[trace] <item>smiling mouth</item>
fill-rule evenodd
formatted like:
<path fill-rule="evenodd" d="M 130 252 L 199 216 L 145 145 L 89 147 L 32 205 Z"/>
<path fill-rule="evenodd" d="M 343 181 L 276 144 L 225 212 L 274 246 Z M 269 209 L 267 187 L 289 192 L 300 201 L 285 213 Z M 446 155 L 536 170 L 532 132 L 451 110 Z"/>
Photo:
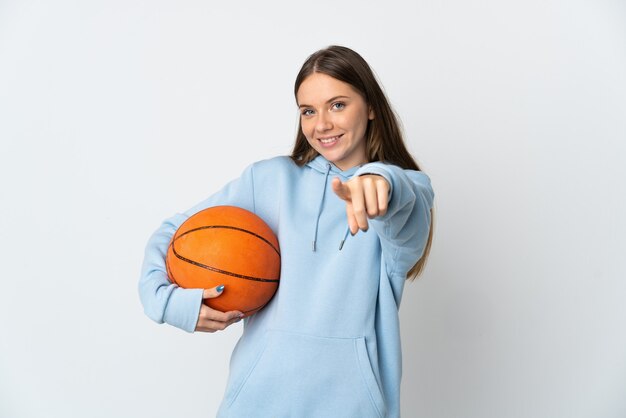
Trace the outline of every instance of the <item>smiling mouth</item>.
<path fill-rule="evenodd" d="M 341 134 L 336 136 L 323 138 L 318 138 L 318 139 L 321 143 L 326 145 L 331 144 L 337 141 L 343 134 Z"/>

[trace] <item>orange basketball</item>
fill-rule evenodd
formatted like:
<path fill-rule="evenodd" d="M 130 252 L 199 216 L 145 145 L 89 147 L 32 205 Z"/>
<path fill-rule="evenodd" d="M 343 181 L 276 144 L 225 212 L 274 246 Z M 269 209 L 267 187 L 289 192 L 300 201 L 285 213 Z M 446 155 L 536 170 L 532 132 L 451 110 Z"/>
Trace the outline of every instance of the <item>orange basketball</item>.
<path fill-rule="evenodd" d="M 278 288 L 280 273 L 280 252 L 277 238 L 269 226 L 259 217 L 253 213 L 238 207 L 230 206 L 216 206 L 198 212 L 183 223 L 176 232 L 169 245 L 166 260 L 168 275 L 171 281 L 184 288 L 211 288 L 222 284 L 226 287 L 219 297 L 204 300 L 213 309 L 221 311 L 239 310 L 247 316 L 254 314 L 270 300 Z"/>

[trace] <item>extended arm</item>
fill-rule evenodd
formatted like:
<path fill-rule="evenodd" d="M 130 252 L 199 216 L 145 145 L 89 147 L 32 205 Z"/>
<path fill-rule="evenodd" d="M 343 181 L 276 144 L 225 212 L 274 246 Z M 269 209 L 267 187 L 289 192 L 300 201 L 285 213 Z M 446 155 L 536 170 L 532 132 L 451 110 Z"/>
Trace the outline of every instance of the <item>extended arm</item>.
<path fill-rule="evenodd" d="M 333 188 L 336 194 L 346 202 L 346 209 L 349 226 L 353 234 L 360 230 L 367 231 L 371 225 L 380 238 L 386 265 L 390 275 L 404 276 L 409 269 L 417 262 L 422 255 L 427 241 L 430 228 L 431 209 L 433 204 L 434 194 L 428 176 L 422 172 L 411 170 L 405 170 L 393 165 L 375 162 L 363 165 L 348 182 L 343 183 L 338 179 L 333 179 Z"/>

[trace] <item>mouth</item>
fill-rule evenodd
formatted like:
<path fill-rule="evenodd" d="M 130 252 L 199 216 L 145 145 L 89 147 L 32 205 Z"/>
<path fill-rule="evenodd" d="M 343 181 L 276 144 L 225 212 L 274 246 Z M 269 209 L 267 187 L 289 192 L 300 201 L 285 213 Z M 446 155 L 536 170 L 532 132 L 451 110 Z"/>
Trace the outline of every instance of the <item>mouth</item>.
<path fill-rule="evenodd" d="M 324 137 L 323 138 L 321 137 L 317 139 L 325 146 L 329 146 L 337 142 L 343 135 L 344 134 L 340 134 L 340 135 Z"/>

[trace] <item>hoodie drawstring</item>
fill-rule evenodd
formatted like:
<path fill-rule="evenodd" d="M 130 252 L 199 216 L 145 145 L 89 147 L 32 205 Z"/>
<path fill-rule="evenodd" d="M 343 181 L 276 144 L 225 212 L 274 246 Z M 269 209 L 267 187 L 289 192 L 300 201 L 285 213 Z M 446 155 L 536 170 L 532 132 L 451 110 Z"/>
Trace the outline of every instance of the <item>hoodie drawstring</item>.
<path fill-rule="evenodd" d="M 348 234 L 350 231 L 349 225 L 346 229 L 346 231 L 343 238 L 340 243 L 339 250 L 340 251 L 342 250 L 344 243 L 347 238 Z"/>
<path fill-rule="evenodd" d="M 312 243 L 312 251 L 315 252 L 316 250 L 316 244 L 319 226 L 319 221 L 321 216 L 325 195 L 327 186 L 327 182 L 331 169 L 331 164 L 327 163 L 326 165 L 326 169 L 322 194 L 318 210 L 315 226 L 314 237 Z M 350 229 L 348 225 L 339 246 L 339 251 L 341 251 L 348 236 Z"/>
<path fill-rule="evenodd" d="M 324 183 L 323 189 L 317 216 L 316 221 L 315 227 L 314 238 L 312 242 L 312 251 L 315 252 L 316 250 L 316 243 L 318 231 L 319 224 L 319 220 L 321 215 L 325 194 L 327 186 L 327 181 L 331 169 L 331 165 L 327 163 L 327 169 L 325 174 Z"/>

